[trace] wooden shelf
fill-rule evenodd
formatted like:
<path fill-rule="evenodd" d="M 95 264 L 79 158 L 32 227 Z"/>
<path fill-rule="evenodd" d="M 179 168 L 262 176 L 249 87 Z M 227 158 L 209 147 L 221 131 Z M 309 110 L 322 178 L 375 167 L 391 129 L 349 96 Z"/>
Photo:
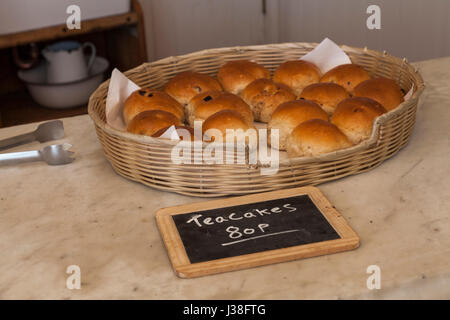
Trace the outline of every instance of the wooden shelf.
<path fill-rule="evenodd" d="M 81 21 L 81 28 L 69 30 L 65 24 L 9 34 L 4 35 L 0 35 L 0 49 L 11 48 L 32 43 L 50 41 L 58 39 L 115 29 L 126 26 L 136 26 L 139 40 L 138 47 L 139 61 L 144 62 L 147 58 L 147 53 L 145 37 L 144 22 L 142 8 L 138 0 L 131 0 L 131 11 L 127 13 L 97 18 L 89 20 Z"/>
<path fill-rule="evenodd" d="M 13 63 L 12 52 L 16 49 L 13 48 L 31 43 L 36 43 L 41 47 L 54 40 L 72 37 L 77 41 L 82 42 L 90 41 L 96 45 L 98 55 L 106 58 L 110 62 L 110 67 L 105 74 L 109 75 L 112 68 L 118 68 L 122 70 L 127 70 L 137 66 L 147 61 L 147 55 L 143 12 L 138 0 L 131 0 L 131 11 L 127 13 L 88 20 L 81 22 L 81 29 L 68 30 L 65 24 L 0 36 L 0 77 L 0 98 L 2 102 L 0 106 L 0 127 L 4 127 L 46 120 L 75 116 L 87 113 L 87 105 L 69 109 L 49 109 L 41 106 L 32 100 L 24 85 L 17 77 L 17 68 Z M 136 29 L 136 32 L 130 32 L 130 26 Z"/>
<path fill-rule="evenodd" d="M 33 42 L 39 42 L 53 40 L 78 35 L 112 29 L 113 28 L 130 25 L 136 25 L 138 22 L 138 14 L 134 11 L 128 13 L 83 21 L 81 23 L 81 29 L 68 30 L 65 24 L 43 28 L 0 36 L 0 49 L 24 45 Z"/>
<path fill-rule="evenodd" d="M 42 107 L 34 101 L 26 90 L 8 94 L 2 96 L 2 103 L 0 107 L 0 127 L 8 127 L 28 123 L 48 120 L 74 116 L 85 114 L 87 113 L 87 105 L 84 105 L 68 109 L 53 109 Z"/>

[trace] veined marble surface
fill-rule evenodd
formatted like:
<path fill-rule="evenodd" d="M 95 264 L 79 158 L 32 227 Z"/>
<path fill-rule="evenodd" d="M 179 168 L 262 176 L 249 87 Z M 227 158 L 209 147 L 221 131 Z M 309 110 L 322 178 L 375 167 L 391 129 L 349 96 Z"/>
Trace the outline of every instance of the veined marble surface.
<path fill-rule="evenodd" d="M 205 200 L 155 190 L 122 178 L 113 171 L 103 154 L 95 133 L 93 124 L 88 115 L 63 119 L 67 136 L 60 141 L 71 143 L 77 154 L 77 160 L 70 165 L 53 167 L 42 163 L 30 163 L 0 168 L 0 299 L 109 299 L 113 298 L 174 299 L 330 299 L 450 298 L 450 121 L 450 57 L 417 63 L 428 86 L 421 99 L 415 128 L 409 144 L 392 158 L 371 171 L 318 186 L 360 236 L 361 244 L 358 250 L 193 279 L 180 279 L 174 274 L 155 221 L 155 213 L 159 208 Z M 66 287 L 68 265 L 78 265 L 81 269 L 81 290 L 71 290 Z M 365 284 L 369 275 L 365 272 L 369 265 L 378 265 L 381 270 L 381 289 L 369 290 Z M 0 129 L 0 139 L 33 130 L 36 124 Z M 41 145 L 33 143 L 10 150 L 17 151 L 39 149 Z"/>

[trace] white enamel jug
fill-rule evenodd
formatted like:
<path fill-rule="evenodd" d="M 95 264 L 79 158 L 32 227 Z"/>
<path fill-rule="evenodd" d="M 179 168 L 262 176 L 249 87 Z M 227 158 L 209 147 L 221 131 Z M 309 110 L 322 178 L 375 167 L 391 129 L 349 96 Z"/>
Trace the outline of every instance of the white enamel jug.
<path fill-rule="evenodd" d="M 90 68 L 91 68 L 96 56 L 96 48 L 92 43 L 88 42 L 81 44 L 75 41 L 63 41 L 47 46 L 42 52 L 42 53 L 47 62 L 47 79 L 48 83 L 63 83 L 76 81 L 88 77 Z M 89 46 L 91 50 L 91 54 L 87 62 L 84 53 L 84 49 Z"/>

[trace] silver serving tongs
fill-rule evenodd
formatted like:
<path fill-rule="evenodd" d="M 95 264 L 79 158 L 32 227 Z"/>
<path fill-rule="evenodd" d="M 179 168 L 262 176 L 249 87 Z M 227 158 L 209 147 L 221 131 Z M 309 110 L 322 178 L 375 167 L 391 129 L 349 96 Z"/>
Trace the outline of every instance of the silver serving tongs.
<path fill-rule="evenodd" d="M 70 163 L 75 159 L 71 156 L 75 153 L 68 150 L 72 145 L 65 143 L 64 144 L 47 146 L 40 150 L 36 150 L 23 152 L 5 153 L 0 154 L 0 165 L 6 165 L 34 161 L 44 161 L 50 165 L 58 165 Z M 62 121 L 58 120 L 47 122 L 40 125 L 35 131 L 2 140 L 0 140 L 0 151 L 19 145 L 33 141 L 46 142 L 64 137 L 64 130 Z"/>
<path fill-rule="evenodd" d="M 0 140 L 0 151 L 4 150 L 23 144 L 35 141 L 38 141 L 42 143 L 53 140 L 60 139 L 64 137 L 64 129 L 63 124 L 61 120 L 52 121 L 40 124 L 35 131 L 12 137 L 6 139 Z"/>
<path fill-rule="evenodd" d="M 44 161 L 49 165 L 61 165 L 70 163 L 75 159 L 71 156 L 75 153 L 68 150 L 72 145 L 65 143 L 64 144 L 54 145 L 47 146 L 40 150 L 36 150 L 23 152 L 7 153 L 0 154 L 0 166 L 5 165 L 16 164 L 25 162 Z"/>

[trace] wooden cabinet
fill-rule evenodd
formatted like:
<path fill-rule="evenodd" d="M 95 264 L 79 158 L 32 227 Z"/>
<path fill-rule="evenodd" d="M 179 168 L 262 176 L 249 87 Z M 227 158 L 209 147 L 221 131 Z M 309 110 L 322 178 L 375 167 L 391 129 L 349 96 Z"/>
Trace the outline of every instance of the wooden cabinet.
<path fill-rule="evenodd" d="M 87 113 L 87 105 L 69 109 L 48 109 L 40 106 L 32 100 L 25 87 L 16 76 L 18 68 L 14 64 L 12 56 L 14 48 L 36 42 L 40 50 L 51 42 L 63 39 L 72 39 L 82 42 L 89 41 L 95 43 L 97 50 L 97 55 L 104 57 L 110 62 L 110 69 L 105 73 L 107 77 L 114 66 L 121 70 L 127 70 L 147 61 L 147 54 L 144 23 L 141 6 L 137 0 L 132 0 L 132 10 L 127 13 L 88 20 L 81 22 L 81 29 L 68 30 L 65 25 L 60 25 L 34 30 L 0 36 L 0 62 L 2 66 L 0 70 L 0 127 L 3 127 L 76 115 Z"/>

